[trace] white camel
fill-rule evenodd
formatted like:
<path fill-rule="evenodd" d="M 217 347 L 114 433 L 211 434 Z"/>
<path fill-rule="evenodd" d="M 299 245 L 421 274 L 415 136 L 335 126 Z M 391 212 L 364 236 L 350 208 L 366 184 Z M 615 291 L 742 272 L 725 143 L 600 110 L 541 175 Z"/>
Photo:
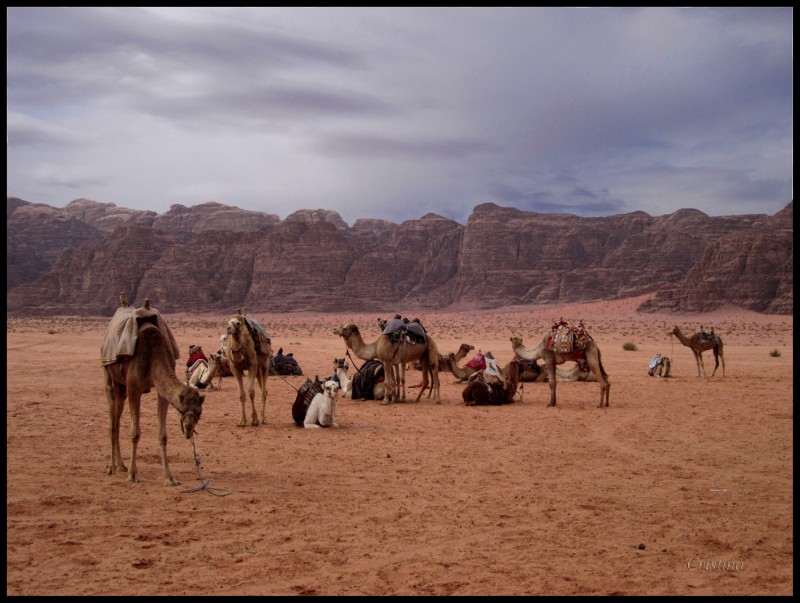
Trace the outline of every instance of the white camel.
<path fill-rule="evenodd" d="M 308 408 L 304 421 L 304 428 L 309 429 L 325 427 L 329 427 L 338 428 L 339 426 L 336 420 L 336 413 L 338 409 L 338 398 L 340 390 L 339 382 L 329 380 L 324 383 L 322 393 L 316 393 Z"/>

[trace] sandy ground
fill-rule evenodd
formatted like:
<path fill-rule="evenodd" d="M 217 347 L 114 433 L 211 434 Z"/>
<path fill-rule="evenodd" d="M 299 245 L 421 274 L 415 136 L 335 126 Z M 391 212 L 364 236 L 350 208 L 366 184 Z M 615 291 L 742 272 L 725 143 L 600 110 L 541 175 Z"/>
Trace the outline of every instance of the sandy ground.
<path fill-rule="evenodd" d="M 793 587 L 793 319 L 731 310 L 702 315 L 636 315 L 637 299 L 624 302 L 497 312 L 420 313 L 442 352 L 455 351 L 463 341 L 493 353 L 502 367 L 512 357 L 509 336 L 521 335 L 526 345 L 534 346 L 555 319 L 584 320 L 601 349 L 612 386 L 609 408 L 600 409 L 597 383 L 560 383 L 558 407 L 548 408 L 548 384 L 525 384 L 521 401 L 503 407 L 465 407 L 453 375 L 441 376 L 442 404 L 429 400 L 384 406 L 374 401 L 341 401 L 337 429 L 304 430 L 293 425 L 290 409 L 303 377 L 270 377 L 266 426 L 237 428 L 239 405 L 235 380 L 223 378 L 221 390 L 208 393 L 195 442 L 200 466 L 195 465 L 191 443 L 181 436 L 177 412 L 169 409 L 169 459 L 179 487 L 163 486 L 157 440 L 154 392 L 143 397 L 139 467 L 141 483 L 128 483 L 125 474 L 105 475 L 109 453 L 107 409 L 98 354 L 109 318 L 8 319 L 7 329 L 7 595 L 792 595 Z M 332 359 L 345 353 L 343 342 L 331 328 L 353 320 L 369 342 L 378 337 L 377 315 L 254 314 L 270 330 L 274 345 L 294 354 L 307 376 L 330 375 Z M 698 379 L 691 351 L 665 334 L 675 323 L 688 332 L 713 325 L 725 343 L 726 375 Z M 216 350 L 225 316 L 166 316 L 184 355 L 190 343 Z M 671 378 L 648 377 L 648 362 L 656 352 L 674 356 Z M 123 416 L 123 456 L 130 454 L 128 410 Z M 419 382 L 421 373 L 413 370 L 408 382 Z M 385 313 L 417 314 L 394 307 Z"/>

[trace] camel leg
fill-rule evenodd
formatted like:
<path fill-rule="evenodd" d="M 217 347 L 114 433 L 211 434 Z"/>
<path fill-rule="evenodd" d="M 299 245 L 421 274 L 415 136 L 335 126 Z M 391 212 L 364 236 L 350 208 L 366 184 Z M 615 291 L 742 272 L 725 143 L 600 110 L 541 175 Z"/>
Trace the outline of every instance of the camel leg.
<path fill-rule="evenodd" d="M 701 377 L 701 368 L 702 370 L 702 376 L 706 377 L 707 375 L 704 367 L 704 363 L 701 351 L 696 351 L 695 356 L 698 368 L 698 377 Z"/>
<path fill-rule="evenodd" d="M 244 386 L 243 379 L 242 375 L 234 370 L 232 371 L 237 381 L 241 408 L 241 416 L 237 426 L 243 427 L 247 425 L 246 413 L 245 398 L 245 391 Z"/>
<path fill-rule="evenodd" d="M 141 432 L 139 423 L 140 413 L 141 392 L 137 391 L 134 392 L 128 391 L 128 398 L 130 407 L 131 419 L 130 433 L 131 441 L 131 457 L 128 474 L 128 481 L 134 482 L 138 482 L 138 470 L 136 460 L 138 443 L 140 439 Z"/>
<path fill-rule="evenodd" d="M 265 411 L 267 395 L 267 390 L 266 386 L 267 378 L 268 368 L 265 367 L 259 372 L 258 379 L 261 391 L 261 424 L 266 424 Z"/>
<path fill-rule="evenodd" d="M 422 395 L 425 390 L 429 385 L 428 376 L 428 366 L 426 361 L 421 361 L 422 377 L 422 384 L 414 403 L 418 403 Z"/>
<path fill-rule="evenodd" d="M 548 375 L 548 380 L 550 388 L 551 396 L 550 402 L 548 406 L 552 407 L 556 406 L 556 390 L 557 382 L 555 357 L 550 357 L 546 359 L 546 364 Z"/>
<path fill-rule="evenodd" d="M 713 372 L 712 373 L 712 377 L 715 375 L 716 371 L 719 366 L 720 363 L 719 358 L 719 352 L 717 348 L 713 348 L 713 353 L 715 361 L 715 367 Z"/>
<path fill-rule="evenodd" d="M 719 354 L 720 360 L 722 365 L 723 377 L 725 376 L 725 364 L 723 350 L 721 346 L 720 346 L 719 350 Z"/>
<path fill-rule="evenodd" d="M 400 376 L 399 399 L 400 401 L 405 402 L 406 400 L 406 363 L 404 362 L 400 364 Z"/>
<path fill-rule="evenodd" d="M 170 471 L 167 455 L 167 412 L 169 404 L 168 400 L 158 394 L 158 405 L 157 409 L 159 429 L 158 438 L 163 471 L 164 486 L 175 486 L 180 484 L 175 480 Z"/>
<path fill-rule="evenodd" d="M 394 368 L 391 362 L 384 362 L 384 398 L 381 404 L 390 404 L 392 401 L 395 387 Z"/>
<path fill-rule="evenodd" d="M 120 445 L 120 421 L 124 406 L 126 395 L 126 391 L 123 385 L 113 383 L 113 379 L 106 373 L 106 395 L 108 403 L 110 420 L 110 425 L 109 432 L 111 444 L 111 455 L 110 462 L 106 470 L 107 475 L 115 474 L 118 469 L 122 471 L 128 471 L 122 460 Z"/>
<path fill-rule="evenodd" d="M 259 426 L 259 420 L 255 403 L 255 382 L 258 371 L 252 369 L 248 371 L 248 389 L 247 391 L 250 402 L 251 412 L 251 426 Z"/>

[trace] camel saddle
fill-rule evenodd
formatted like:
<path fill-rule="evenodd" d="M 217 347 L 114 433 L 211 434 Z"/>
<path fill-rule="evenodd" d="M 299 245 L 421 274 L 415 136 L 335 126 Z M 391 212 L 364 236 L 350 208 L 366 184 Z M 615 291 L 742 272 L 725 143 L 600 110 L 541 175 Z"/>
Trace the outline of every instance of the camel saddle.
<path fill-rule="evenodd" d="M 593 340 L 586 330 L 582 322 L 577 325 L 571 325 L 562 319 L 554 324 L 551 328 L 547 343 L 547 349 L 559 353 L 570 353 L 577 351 L 585 350 L 589 342 Z"/>
<path fill-rule="evenodd" d="M 171 346 L 175 360 L 180 359 L 180 351 L 177 343 L 170 329 L 158 310 L 148 307 L 136 308 L 126 305 L 117 309 L 107 329 L 101 348 L 101 365 L 106 366 L 114 363 L 123 357 L 132 357 L 135 352 L 139 328 L 142 324 L 151 323 L 158 327 Z"/>

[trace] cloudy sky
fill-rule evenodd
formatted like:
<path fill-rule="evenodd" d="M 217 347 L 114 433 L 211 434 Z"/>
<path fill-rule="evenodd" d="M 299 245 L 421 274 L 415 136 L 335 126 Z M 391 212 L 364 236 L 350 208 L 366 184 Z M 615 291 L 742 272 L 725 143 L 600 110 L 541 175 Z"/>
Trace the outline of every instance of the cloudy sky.
<path fill-rule="evenodd" d="M 7 8 L 7 195 L 59 207 L 78 197 L 162 213 L 176 203 L 190 206 L 209 201 L 285 216 L 299 209 L 333 208 L 350 224 L 361 217 L 403 222 L 432 212 L 464 223 L 476 204 L 489 202 L 535 212 L 603 216 L 642 210 L 657 217 L 690 206 L 711 215 L 779 212 L 793 197 L 793 10 L 709 8 L 246 8 Z"/>

